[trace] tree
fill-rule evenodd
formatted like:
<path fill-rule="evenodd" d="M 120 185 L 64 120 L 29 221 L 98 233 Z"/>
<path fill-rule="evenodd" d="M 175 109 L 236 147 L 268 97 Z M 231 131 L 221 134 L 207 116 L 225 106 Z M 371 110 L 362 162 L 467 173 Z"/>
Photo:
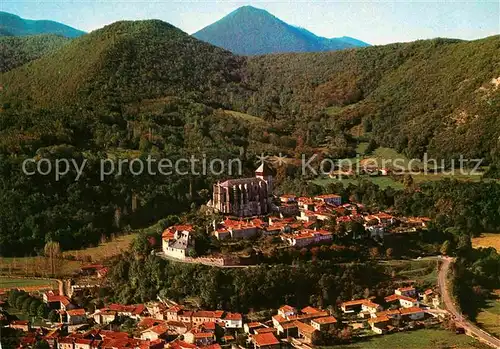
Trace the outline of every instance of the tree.
<path fill-rule="evenodd" d="M 51 274 L 55 276 L 56 270 L 56 261 L 59 257 L 61 252 L 59 243 L 54 241 L 50 241 L 45 244 L 44 250 L 45 256 L 49 257 L 51 268 Z"/>
<path fill-rule="evenodd" d="M 47 308 L 45 304 L 41 303 L 42 304 L 39 304 L 37 311 L 37 317 L 44 319 L 46 318 L 48 313 L 47 312 Z"/>
<path fill-rule="evenodd" d="M 21 296 L 17 297 L 16 301 L 15 306 L 18 310 L 22 310 L 23 306 L 24 303 L 27 298 L 29 298 L 29 296 L 25 294 L 24 294 Z"/>
<path fill-rule="evenodd" d="M 31 303 L 35 300 L 31 297 L 27 297 L 24 301 L 22 305 L 22 310 L 25 314 L 29 314 L 30 313 L 30 309 Z"/>
<path fill-rule="evenodd" d="M 458 236 L 457 249 L 461 252 L 466 252 L 471 250 L 472 249 L 472 245 L 470 236 L 467 234 L 461 234 Z"/>
<path fill-rule="evenodd" d="M 38 312 L 38 308 L 39 308 L 41 302 L 37 299 L 33 299 L 31 302 L 29 309 L 29 312 L 30 316 L 37 316 Z"/>
<path fill-rule="evenodd" d="M 51 310 L 48 315 L 48 320 L 52 322 L 59 322 L 60 319 L 59 316 L 55 310 Z"/>
<path fill-rule="evenodd" d="M 403 182 L 404 188 L 407 189 L 407 190 L 412 188 L 414 183 L 413 177 L 409 174 L 405 174 L 407 175 L 404 175 Z"/>
<path fill-rule="evenodd" d="M 373 259 L 375 259 L 379 257 L 379 249 L 376 247 L 372 247 L 374 248 L 370 248 L 369 253 L 370 253 L 370 257 Z"/>
<path fill-rule="evenodd" d="M 443 255 L 449 255 L 451 252 L 451 242 L 448 240 L 446 240 L 442 245 L 440 251 Z"/>
<path fill-rule="evenodd" d="M 392 248 L 388 248 L 386 251 L 386 256 L 388 259 L 392 259 L 394 255 L 394 250 Z"/>
<path fill-rule="evenodd" d="M 33 348 L 36 349 L 50 349 L 50 346 L 47 341 L 43 341 L 43 340 L 41 341 L 37 341 L 34 346 Z"/>

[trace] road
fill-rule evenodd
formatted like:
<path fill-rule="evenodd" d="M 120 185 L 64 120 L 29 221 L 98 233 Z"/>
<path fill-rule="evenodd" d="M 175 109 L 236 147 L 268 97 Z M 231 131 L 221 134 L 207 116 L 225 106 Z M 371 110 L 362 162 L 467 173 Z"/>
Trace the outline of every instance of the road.
<path fill-rule="evenodd" d="M 494 348 L 500 348 L 500 339 L 497 338 L 485 332 L 469 321 L 465 320 L 455 305 L 448 289 L 446 279 L 447 281 L 447 275 L 453 262 L 453 258 L 442 258 L 442 264 L 439 273 L 438 282 L 445 308 L 450 312 L 460 326 L 464 328 L 468 334 L 472 334 L 483 342 Z"/>

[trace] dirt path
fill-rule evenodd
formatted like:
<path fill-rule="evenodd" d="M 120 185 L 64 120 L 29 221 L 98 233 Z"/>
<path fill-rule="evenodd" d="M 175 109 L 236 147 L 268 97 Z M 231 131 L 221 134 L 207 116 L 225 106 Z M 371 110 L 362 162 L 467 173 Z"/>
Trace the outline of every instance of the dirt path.
<path fill-rule="evenodd" d="M 453 262 L 453 258 L 442 258 L 442 264 L 439 271 L 438 282 L 445 307 L 452 315 L 459 325 L 463 327 L 469 335 L 472 334 L 483 342 L 494 348 L 500 348 L 500 339 L 493 336 L 482 330 L 472 323 L 466 320 L 459 311 L 454 303 L 446 282 L 448 273 Z"/>

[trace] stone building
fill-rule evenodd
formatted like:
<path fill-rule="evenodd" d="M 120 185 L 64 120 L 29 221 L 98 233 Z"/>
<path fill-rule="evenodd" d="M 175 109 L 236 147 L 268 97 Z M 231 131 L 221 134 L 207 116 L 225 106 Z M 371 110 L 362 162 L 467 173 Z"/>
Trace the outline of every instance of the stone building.
<path fill-rule="evenodd" d="M 270 212 L 273 179 L 271 173 L 267 167 L 262 164 L 255 172 L 255 177 L 249 178 L 232 179 L 214 184 L 213 189 L 213 199 L 209 204 L 217 212 L 224 214 L 240 217 L 245 217 L 265 215 Z"/>

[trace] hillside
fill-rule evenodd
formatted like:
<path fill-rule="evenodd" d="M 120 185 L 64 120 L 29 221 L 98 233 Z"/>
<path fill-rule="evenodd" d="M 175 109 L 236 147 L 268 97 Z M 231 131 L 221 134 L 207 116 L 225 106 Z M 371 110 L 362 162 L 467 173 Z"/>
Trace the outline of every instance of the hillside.
<path fill-rule="evenodd" d="M 237 71 L 240 59 L 223 50 L 197 40 L 169 24 L 155 20 L 150 21 L 118 22 L 73 40 L 52 56 L 43 58 L 19 68 L 2 76 L 6 97 L 28 95 L 40 105 L 71 103 L 76 98 L 82 103 L 113 98 L 128 102 L 169 95 L 178 95 L 188 92 L 194 92 L 210 94 L 216 86 L 223 86 L 239 79 Z M 219 99 L 214 93 L 210 98 Z"/>
<path fill-rule="evenodd" d="M 72 38 L 86 34 L 84 32 L 58 22 L 47 20 L 29 20 L 10 13 L 0 11 L 0 31 L 1 35 L 18 36 L 44 34 L 54 34 Z"/>
<path fill-rule="evenodd" d="M 21 36 L 0 36 L 0 72 L 5 72 L 52 52 L 66 44 L 71 40 L 68 38 L 51 34 L 41 34 L 43 35 Z"/>
<path fill-rule="evenodd" d="M 253 57 L 248 60 L 248 85 L 255 91 L 246 107 L 246 112 L 270 119 L 283 118 L 294 119 L 303 126 L 299 133 L 311 143 L 319 143 L 335 130 L 347 132 L 354 126 L 362 126 L 379 144 L 395 148 L 409 157 L 421 157 L 427 151 L 432 156 L 448 158 L 456 157 L 460 153 L 469 158 L 485 158 L 490 160 L 498 154 L 498 138 L 500 134 L 500 97 L 498 79 L 500 75 L 500 41 L 498 35 L 480 40 L 468 42 L 440 39 L 365 48 L 354 50 L 308 54 L 287 54 Z M 304 124 L 313 119 L 314 123 Z"/>
<path fill-rule="evenodd" d="M 305 29 L 292 26 L 282 21 L 266 11 L 249 6 L 243 6 L 216 22 L 193 34 L 198 39 L 226 49 L 236 54 L 245 55 L 255 55 L 272 53 L 295 52 L 314 52 L 345 49 L 355 47 L 368 46 L 368 44 L 347 37 L 330 39 L 319 37 Z"/>

